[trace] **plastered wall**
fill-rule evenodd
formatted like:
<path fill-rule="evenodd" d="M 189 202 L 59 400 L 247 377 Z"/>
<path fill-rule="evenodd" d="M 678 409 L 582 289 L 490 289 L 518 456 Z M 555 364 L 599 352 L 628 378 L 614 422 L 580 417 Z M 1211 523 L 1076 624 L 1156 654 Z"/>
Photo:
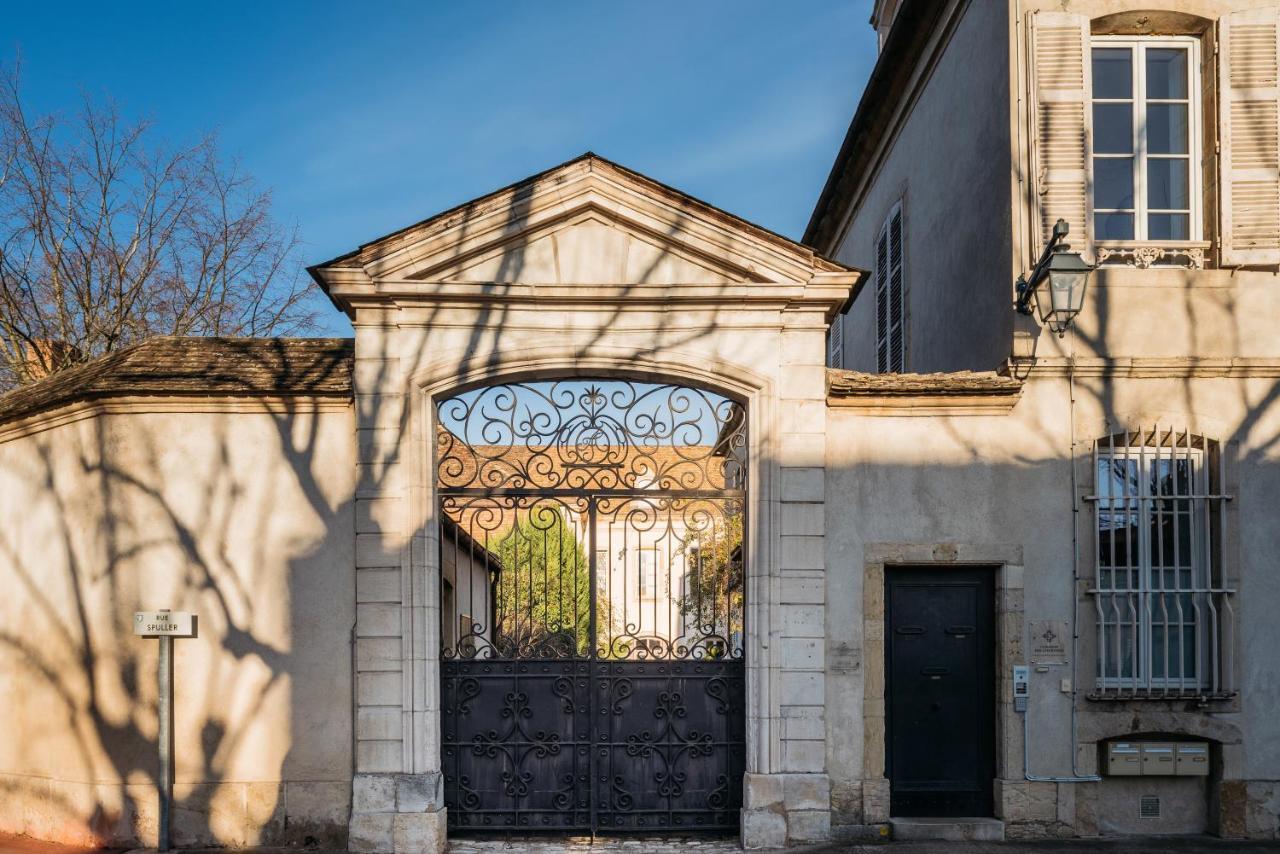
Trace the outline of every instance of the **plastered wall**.
<path fill-rule="evenodd" d="M 888 819 L 883 772 L 884 734 L 876 735 L 875 718 L 883 716 L 883 645 L 875 611 L 880 595 L 865 588 L 878 563 L 985 564 L 1016 569 L 1019 582 L 997 583 L 998 656 L 1004 665 L 1027 662 L 1027 625 L 1034 620 L 1072 620 L 1074 597 L 1081 603 L 1076 675 L 1079 752 L 1076 765 L 1081 774 L 1095 772 L 1099 741 L 1136 733 L 1169 733 L 1213 741 L 1216 766 L 1207 790 L 1165 783 L 1166 821 L 1133 822 L 1142 788 L 1123 781 L 1071 784 L 1029 782 L 1024 778 L 1021 721 L 1011 713 L 1007 671 L 997 673 L 997 811 L 1011 836 L 1185 832 L 1188 816 L 1201 815 L 1198 830 L 1274 838 L 1278 818 L 1270 800 L 1280 771 L 1274 662 L 1270 652 L 1280 640 L 1270 614 L 1280 595 L 1272 562 L 1280 539 L 1269 519 L 1280 493 L 1280 415 L 1270 403 L 1276 379 L 1076 377 L 1074 399 L 1068 377 L 1041 375 L 1028 381 L 1016 406 L 1004 413 L 893 415 L 833 403 L 828 411 L 827 492 L 841 499 L 826 504 L 828 745 L 835 827 L 871 824 Z M 1080 587 L 1073 588 L 1071 459 L 1076 459 L 1077 499 L 1093 492 L 1091 442 L 1114 430 L 1156 422 L 1210 436 L 1225 447 L 1228 505 L 1224 552 L 1229 574 L 1237 580 L 1236 699 L 1204 704 L 1168 701 L 1094 702 L 1087 700 L 1094 672 L 1093 603 L 1086 590 L 1093 573 L 1093 510 L 1079 501 Z M 1071 695 L 1059 689 L 1069 667 L 1032 674 L 1032 774 L 1071 775 Z M 1169 808 L 1186 798 L 1186 809 Z"/>
<path fill-rule="evenodd" d="M 0 830 L 75 844 L 154 845 L 156 837 L 156 641 L 132 636 L 134 610 L 170 607 L 198 614 L 198 637 L 175 640 L 175 845 L 241 845 L 319 842 L 343 845 L 351 792 L 352 742 L 350 629 L 354 621 L 353 538 L 354 423 L 349 404 L 229 405 L 225 411 L 179 412 L 157 400 L 106 404 L 99 413 L 58 411 L 0 436 L 0 690 Z M 216 411 L 218 404 L 197 400 L 176 406 Z"/>

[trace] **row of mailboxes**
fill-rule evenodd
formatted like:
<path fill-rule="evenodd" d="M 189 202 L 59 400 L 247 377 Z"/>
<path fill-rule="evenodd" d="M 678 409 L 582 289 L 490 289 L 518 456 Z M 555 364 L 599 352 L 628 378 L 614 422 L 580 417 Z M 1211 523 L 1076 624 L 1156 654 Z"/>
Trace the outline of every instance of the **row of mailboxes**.
<path fill-rule="evenodd" d="M 1209 772 L 1209 747 L 1205 742 L 1112 742 L 1107 745 L 1106 758 L 1106 774 L 1116 776 L 1207 776 Z"/>

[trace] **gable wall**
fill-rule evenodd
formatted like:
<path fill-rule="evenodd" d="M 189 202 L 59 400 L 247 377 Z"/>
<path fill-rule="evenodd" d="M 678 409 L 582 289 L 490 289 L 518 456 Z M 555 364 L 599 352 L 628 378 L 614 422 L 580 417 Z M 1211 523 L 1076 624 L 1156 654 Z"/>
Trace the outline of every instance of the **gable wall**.
<path fill-rule="evenodd" d="M 1010 120 L 1006 98 L 1009 77 L 1008 10 L 1003 2 L 960 2 L 959 19 L 932 73 L 870 174 L 861 177 L 868 182 L 832 255 L 838 261 L 875 272 L 875 243 L 886 217 L 897 201 L 903 201 L 907 324 L 907 371 L 993 370 L 1008 354 L 1013 322 L 1008 307 L 1012 295 L 1010 183 L 1011 153 Z M 876 371 L 876 305 L 874 274 L 866 283 L 845 319 L 845 369 Z"/>

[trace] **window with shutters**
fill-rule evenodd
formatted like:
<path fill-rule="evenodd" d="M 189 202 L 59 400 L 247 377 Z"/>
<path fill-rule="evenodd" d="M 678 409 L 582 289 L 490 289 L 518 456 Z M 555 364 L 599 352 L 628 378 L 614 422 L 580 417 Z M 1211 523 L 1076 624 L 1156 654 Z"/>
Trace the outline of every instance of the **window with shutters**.
<path fill-rule="evenodd" d="M 1191 38 L 1134 38 L 1103 36 L 1092 39 L 1092 210 L 1094 239 L 1101 245 L 1111 241 L 1165 243 L 1201 240 L 1199 128 L 1200 120 L 1198 39 Z"/>
<path fill-rule="evenodd" d="M 900 201 L 894 207 L 885 221 L 876 241 L 875 276 L 876 298 L 876 340 L 877 368 L 879 372 L 904 372 L 906 368 L 906 338 L 903 209 Z"/>
<path fill-rule="evenodd" d="M 1280 265 L 1280 4 L 1223 13 L 1215 22 L 1186 12 L 1164 14 L 1165 33 L 1151 34 L 1148 12 L 1122 11 L 1096 18 L 1073 12 L 1042 10 L 1028 13 L 1031 156 L 1039 230 L 1027 249 L 1036 258 L 1059 217 L 1070 223 L 1070 244 L 1101 264 L 1201 268 L 1213 260 L 1223 267 Z"/>

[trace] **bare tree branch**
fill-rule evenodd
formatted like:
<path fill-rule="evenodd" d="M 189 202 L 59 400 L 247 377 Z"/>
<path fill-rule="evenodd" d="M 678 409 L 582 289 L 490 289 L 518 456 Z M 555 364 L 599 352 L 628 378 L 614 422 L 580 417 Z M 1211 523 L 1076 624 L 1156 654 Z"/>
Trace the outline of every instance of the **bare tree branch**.
<path fill-rule="evenodd" d="M 148 144 L 148 124 L 127 122 L 113 104 L 87 100 L 73 119 L 28 115 L 21 98 L 20 68 L 0 68 L 0 389 L 18 385 L 157 334 L 230 336 L 304 333 L 314 328 L 316 314 L 310 288 L 298 259 L 298 234 L 272 217 L 271 196 L 235 163 L 222 160 L 212 137 L 172 151 Z"/>

